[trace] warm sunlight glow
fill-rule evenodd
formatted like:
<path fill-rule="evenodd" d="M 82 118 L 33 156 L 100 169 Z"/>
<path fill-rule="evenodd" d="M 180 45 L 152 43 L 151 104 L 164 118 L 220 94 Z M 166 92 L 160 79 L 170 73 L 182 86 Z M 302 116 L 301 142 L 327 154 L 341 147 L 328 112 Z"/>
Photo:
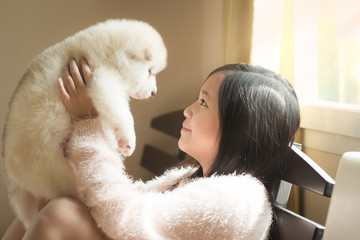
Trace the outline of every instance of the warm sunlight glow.
<path fill-rule="evenodd" d="M 360 2 L 353 0 L 295 0 L 295 31 L 294 76 L 296 89 L 302 102 L 312 102 L 315 100 L 335 102 L 347 104 L 360 104 L 360 77 L 359 73 L 360 65 L 360 42 L 358 41 L 360 16 Z"/>
<path fill-rule="evenodd" d="M 252 45 L 257 47 L 252 47 L 251 58 L 251 63 L 261 65 L 277 72 L 279 71 L 280 57 L 281 42 L 282 24 L 283 0 L 275 0 L 271 1 L 263 0 L 255 0 L 254 5 L 254 17 L 253 30 Z"/>
<path fill-rule="evenodd" d="M 360 106 L 360 0 L 276 0 L 271 1 L 261 0 L 255 0 L 254 7 L 254 16 L 251 61 L 254 64 L 259 64 L 278 72 L 285 72 L 290 73 L 287 78 L 292 79 L 301 102 L 312 103 L 319 101 L 356 105 Z M 293 38 L 290 44 L 283 36 Z M 291 46 L 293 51 L 283 47 Z M 278 69 L 284 66 L 288 69 Z M 290 1 L 294 4 L 285 4 Z M 283 26 L 291 26 L 286 28 Z"/>
<path fill-rule="evenodd" d="M 298 96 L 302 100 L 312 101 L 317 98 L 318 87 L 316 81 L 318 78 L 318 61 L 319 42 L 318 31 L 318 6 L 316 0 L 295 0 L 294 7 L 294 81 Z"/>

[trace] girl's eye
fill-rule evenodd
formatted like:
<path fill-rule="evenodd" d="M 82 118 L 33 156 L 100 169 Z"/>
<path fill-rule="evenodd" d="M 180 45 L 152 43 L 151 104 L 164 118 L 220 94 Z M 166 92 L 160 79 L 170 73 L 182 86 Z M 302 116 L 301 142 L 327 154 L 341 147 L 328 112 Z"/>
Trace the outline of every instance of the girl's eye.
<path fill-rule="evenodd" d="M 200 99 L 200 105 L 203 106 L 207 106 L 207 105 L 204 99 Z"/>

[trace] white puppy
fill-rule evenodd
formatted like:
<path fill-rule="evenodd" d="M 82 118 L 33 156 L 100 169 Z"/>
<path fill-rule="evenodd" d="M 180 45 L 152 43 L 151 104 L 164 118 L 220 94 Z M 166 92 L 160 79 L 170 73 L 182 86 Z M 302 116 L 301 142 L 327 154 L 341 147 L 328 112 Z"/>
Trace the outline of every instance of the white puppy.
<path fill-rule="evenodd" d="M 47 49 L 34 59 L 23 76 L 10 102 L 3 138 L 3 167 L 8 187 L 10 201 L 16 214 L 24 223 L 27 228 L 37 213 L 37 208 L 40 199 L 50 199 L 62 196 L 75 196 L 72 174 L 64 157 L 60 144 L 71 132 L 72 119 L 61 101 L 56 80 L 62 76 L 62 69 L 72 57 L 78 60 L 81 56 L 86 58 L 93 72 L 91 81 L 87 89 L 101 120 L 106 122 L 115 132 L 116 141 L 122 141 L 123 146 L 130 145 L 130 152 L 118 149 L 126 155 L 130 155 L 135 147 L 135 136 L 133 119 L 129 106 L 129 96 L 136 99 L 148 98 L 157 92 L 155 75 L 165 68 L 166 64 L 167 52 L 162 39 L 158 32 L 146 23 L 132 20 L 110 20 L 90 27 Z"/>

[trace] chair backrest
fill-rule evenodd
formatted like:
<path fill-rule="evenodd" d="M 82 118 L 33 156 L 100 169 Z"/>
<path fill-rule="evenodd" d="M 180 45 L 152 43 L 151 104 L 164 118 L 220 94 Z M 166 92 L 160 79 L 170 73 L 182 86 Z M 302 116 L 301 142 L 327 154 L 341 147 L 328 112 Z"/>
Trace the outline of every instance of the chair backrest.
<path fill-rule="evenodd" d="M 184 153 L 180 150 L 173 154 L 170 154 L 156 147 L 149 144 L 146 144 L 144 147 L 143 153 L 141 161 L 141 166 L 149 170 L 155 174 L 159 174 L 162 173 L 171 166 L 173 166 L 181 160 L 184 157 Z M 183 114 L 183 110 L 177 110 L 157 117 L 151 120 L 151 127 L 177 139 L 180 137 L 180 132 L 182 124 L 185 118 Z"/>
<path fill-rule="evenodd" d="M 282 180 L 321 195 L 327 197 L 331 197 L 332 192 L 335 182 L 324 170 L 297 147 L 293 145 L 287 161 Z M 277 230 L 276 240 L 315 240 L 322 239 L 325 228 L 321 225 L 285 208 L 286 202 L 283 201 L 275 205 L 275 214 L 277 218 L 276 225 L 277 223 L 276 232 Z M 278 195 L 282 192 L 276 192 L 274 198 L 279 199 Z M 279 182 L 279 188 L 281 185 Z"/>
<path fill-rule="evenodd" d="M 322 239 L 325 227 L 308 219 L 286 209 L 286 205 L 288 198 L 291 186 L 293 184 L 327 197 L 331 196 L 334 184 L 334 180 L 310 158 L 295 146 L 292 146 L 284 173 L 276 188 L 277 190 L 274 194 L 276 201 L 275 213 L 277 218 L 277 236 L 276 240 L 313 240 Z M 175 154 L 170 154 L 156 147 L 147 144 L 145 146 L 141 162 L 141 165 L 156 174 L 162 173 L 164 170 L 178 162 L 183 157 L 183 153 L 179 151 Z M 184 121 L 183 110 L 178 110 L 160 116 L 153 119 L 151 123 L 152 127 L 162 132 L 175 138 L 180 138 L 181 123 Z"/>
<path fill-rule="evenodd" d="M 353 240 L 360 239 L 360 223 L 359 219 L 360 213 L 360 185 L 359 187 L 360 179 L 360 152 L 346 152 L 341 158 L 338 170 L 336 176 L 336 184 L 335 184 L 329 208 L 325 226 L 327 227 L 324 236 L 324 240 L 336 240 L 340 239 Z"/>

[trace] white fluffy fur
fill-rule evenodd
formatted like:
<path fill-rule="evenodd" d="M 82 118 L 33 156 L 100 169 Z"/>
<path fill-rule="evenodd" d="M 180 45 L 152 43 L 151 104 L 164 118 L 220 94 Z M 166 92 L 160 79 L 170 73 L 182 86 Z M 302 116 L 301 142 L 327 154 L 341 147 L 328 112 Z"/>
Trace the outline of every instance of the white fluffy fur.
<path fill-rule="evenodd" d="M 121 158 L 113 148 L 113 139 L 111 131 L 105 131 L 101 123 L 97 120 L 90 120 L 79 123 L 69 145 L 69 155 L 74 169 L 79 197 L 89 208 L 94 219 L 107 235 L 113 239 L 180 240 L 196 239 L 209 240 L 232 240 L 236 239 L 257 240 L 267 239 L 268 231 L 272 221 L 272 212 L 265 188 L 258 180 L 248 175 L 238 175 L 218 176 L 190 180 L 186 178 L 193 173 L 194 169 L 190 168 L 175 169 L 168 171 L 163 175 L 146 183 L 138 182 L 133 183 L 124 171 Z M 183 184 L 172 191 L 164 190 L 181 180 Z"/>
<path fill-rule="evenodd" d="M 146 23 L 132 20 L 110 20 L 90 27 L 47 49 L 34 59 L 18 86 L 9 105 L 9 111 L 5 127 L 3 153 L 3 165 L 8 185 L 10 202 L 19 218 L 28 226 L 36 214 L 38 199 L 49 199 L 61 196 L 75 196 L 74 181 L 59 144 L 71 133 L 72 120 L 61 101 L 56 82 L 57 78 L 62 76 L 62 69 L 71 58 L 85 57 L 93 71 L 93 77 L 88 90 L 102 122 L 106 122 L 116 133 L 114 138 L 123 140 L 125 144 L 131 147 L 131 154 L 135 147 L 135 135 L 133 118 L 129 108 L 129 96 L 138 99 L 151 97 L 152 92 L 156 92 L 156 74 L 165 68 L 167 52 L 161 37 L 156 30 Z"/>

